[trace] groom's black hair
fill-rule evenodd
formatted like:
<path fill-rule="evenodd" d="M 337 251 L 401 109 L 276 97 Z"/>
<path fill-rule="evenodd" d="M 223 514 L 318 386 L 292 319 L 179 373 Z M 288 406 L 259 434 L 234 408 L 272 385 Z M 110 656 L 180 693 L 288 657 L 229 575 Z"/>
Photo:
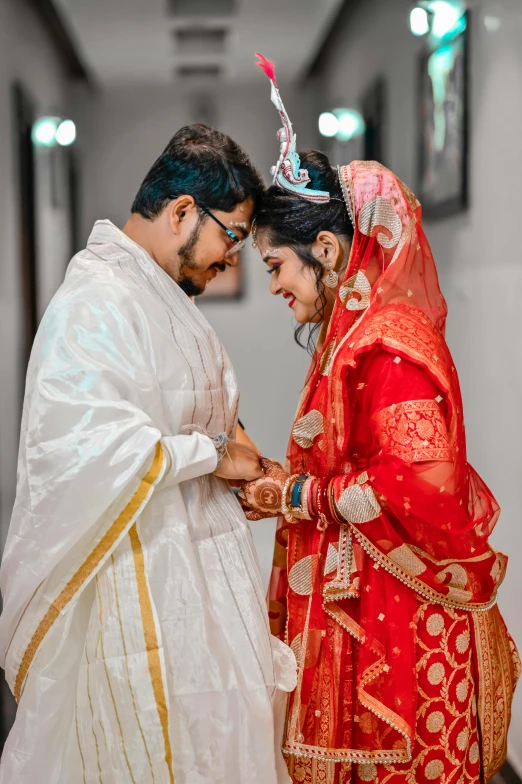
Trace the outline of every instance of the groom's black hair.
<path fill-rule="evenodd" d="M 134 200 L 131 211 L 149 219 L 157 217 L 171 200 L 181 195 L 191 195 L 198 205 L 229 212 L 246 199 L 252 196 L 255 209 L 264 189 L 261 177 L 248 156 L 228 135 L 202 124 L 182 127 L 171 139 L 144 179 Z"/>

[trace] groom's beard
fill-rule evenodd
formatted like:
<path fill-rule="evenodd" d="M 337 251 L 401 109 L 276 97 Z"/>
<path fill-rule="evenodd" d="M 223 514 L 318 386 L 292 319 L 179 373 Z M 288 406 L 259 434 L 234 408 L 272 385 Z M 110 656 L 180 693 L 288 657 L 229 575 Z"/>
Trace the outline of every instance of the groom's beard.
<path fill-rule="evenodd" d="M 203 293 L 205 286 L 201 287 L 194 282 L 191 277 L 187 276 L 185 269 L 198 270 L 195 261 L 195 251 L 201 230 L 202 219 L 200 217 L 197 224 L 191 233 L 187 241 L 179 250 L 179 257 L 181 262 L 180 269 L 180 278 L 177 282 L 181 289 L 190 297 L 197 296 Z"/>
<path fill-rule="evenodd" d="M 191 270 L 195 272 L 202 272 L 207 271 L 199 267 L 195 259 L 196 253 L 196 249 L 201 230 L 202 221 L 201 217 L 193 230 L 186 243 L 179 249 L 178 254 L 181 261 L 178 284 L 183 291 L 190 297 L 199 296 L 204 292 L 207 284 L 199 285 L 194 280 L 186 271 Z M 214 263 L 208 268 L 209 270 L 215 268 L 220 271 L 225 271 L 227 266 L 225 263 Z"/>

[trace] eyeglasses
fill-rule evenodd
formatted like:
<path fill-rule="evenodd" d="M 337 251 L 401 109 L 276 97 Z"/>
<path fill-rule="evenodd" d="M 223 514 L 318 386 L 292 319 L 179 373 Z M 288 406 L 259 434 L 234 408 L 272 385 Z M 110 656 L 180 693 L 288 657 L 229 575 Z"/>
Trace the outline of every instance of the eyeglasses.
<path fill-rule="evenodd" d="M 225 259 L 237 253 L 245 247 L 246 241 L 241 239 L 218 219 L 211 211 L 199 203 L 198 206 L 204 213 L 210 217 L 223 229 L 234 244 L 232 246 L 225 254 Z"/>

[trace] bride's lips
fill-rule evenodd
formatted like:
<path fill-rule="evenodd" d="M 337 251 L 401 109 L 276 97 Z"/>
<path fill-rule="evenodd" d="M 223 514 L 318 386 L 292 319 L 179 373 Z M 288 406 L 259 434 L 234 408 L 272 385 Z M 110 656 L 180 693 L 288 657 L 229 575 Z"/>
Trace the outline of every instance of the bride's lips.
<path fill-rule="evenodd" d="M 286 293 L 282 296 L 288 301 L 288 305 L 291 309 L 296 302 L 296 298 L 290 293 Z"/>

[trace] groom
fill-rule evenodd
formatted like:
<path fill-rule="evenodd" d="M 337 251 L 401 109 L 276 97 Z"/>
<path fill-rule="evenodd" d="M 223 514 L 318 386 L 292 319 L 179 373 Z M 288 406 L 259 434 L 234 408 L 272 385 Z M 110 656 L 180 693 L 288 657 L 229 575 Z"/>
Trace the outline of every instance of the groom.
<path fill-rule="evenodd" d="M 64 281 L 42 320 L 29 365 L 22 426 L 17 496 L 0 576 L 4 607 L 0 623 L 0 659 L 19 706 L 0 766 L 0 784 L 87 782 L 206 784 L 288 782 L 274 729 L 273 705 L 295 685 L 295 661 L 290 650 L 270 636 L 256 557 L 244 516 L 226 481 L 253 480 L 262 474 L 256 453 L 233 441 L 237 424 L 238 391 L 232 367 L 220 341 L 192 301 L 221 270 L 235 266 L 263 185 L 248 157 L 229 137 L 200 124 L 179 130 L 144 179 L 132 207 L 132 215 L 122 231 L 107 220 L 96 222 L 86 249 L 73 258 Z"/>

